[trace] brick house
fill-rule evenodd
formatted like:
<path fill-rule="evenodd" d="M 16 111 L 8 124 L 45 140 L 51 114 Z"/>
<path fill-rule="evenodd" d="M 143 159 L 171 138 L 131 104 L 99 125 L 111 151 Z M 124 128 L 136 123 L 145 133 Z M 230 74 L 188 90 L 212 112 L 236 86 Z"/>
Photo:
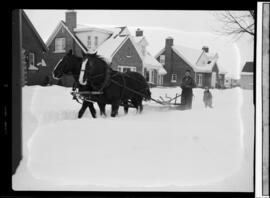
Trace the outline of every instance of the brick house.
<path fill-rule="evenodd" d="M 24 58 L 23 63 L 22 76 L 23 74 L 23 85 L 45 85 L 50 82 L 49 81 L 50 71 L 47 66 L 45 60 L 44 62 L 45 53 L 46 53 L 48 49 L 47 47 L 36 30 L 24 11 L 22 9 L 21 15 L 23 16 L 21 17 L 22 23 L 22 54 Z"/>
<path fill-rule="evenodd" d="M 121 72 L 132 71 L 136 71 L 148 77 L 148 82 L 156 85 L 161 83 L 161 80 L 158 81 L 158 77 L 163 76 L 166 72 L 161 64 L 147 51 L 146 47 L 148 43 L 143 35 L 143 31 L 137 30 L 135 36 L 132 36 L 127 27 L 93 27 L 86 25 L 77 24 L 77 13 L 74 11 L 66 11 L 65 22 L 61 21 L 51 35 L 46 43 L 49 49 L 46 58 L 47 65 L 50 65 L 51 71 L 61 58 L 71 49 L 78 56 L 82 56 L 82 50 L 85 54 L 89 51 L 95 51 L 109 63 L 111 63 L 113 69 Z M 74 80 L 72 75 L 66 75 L 61 78 L 61 84 L 68 87 L 72 86 Z M 55 80 L 52 81 L 55 83 L 60 83 Z"/>
<path fill-rule="evenodd" d="M 186 70 L 188 69 L 191 71 L 191 75 L 195 81 L 198 87 L 202 87 L 202 88 L 207 86 L 211 88 L 224 88 L 225 74 L 219 67 L 217 62 L 218 58 L 218 54 L 209 54 L 209 47 L 204 47 L 200 50 L 198 50 L 178 45 L 174 45 L 172 37 L 168 37 L 165 41 L 165 47 L 155 56 L 158 61 L 163 65 L 167 73 L 163 78 L 163 84 L 166 86 L 179 86 Z"/>
<path fill-rule="evenodd" d="M 254 71 L 254 66 L 253 62 L 246 62 L 241 72 L 240 85 L 241 88 L 246 89 L 253 89 L 253 85 Z"/>

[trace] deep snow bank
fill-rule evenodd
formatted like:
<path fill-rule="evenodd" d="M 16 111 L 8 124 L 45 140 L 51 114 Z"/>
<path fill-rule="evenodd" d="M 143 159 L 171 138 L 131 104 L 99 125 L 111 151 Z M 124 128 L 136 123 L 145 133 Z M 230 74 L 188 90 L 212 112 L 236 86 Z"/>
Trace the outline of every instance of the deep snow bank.
<path fill-rule="evenodd" d="M 214 109 L 205 109 L 202 100 L 203 89 L 194 89 L 194 100 L 193 109 L 189 111 L 180 111 L 172 107 L 168 108 L 153 102 L 145 102 L 143 114 L 137 114 L 133 108 L 128 115 L 124 115 L 122 108 L 117 118 L 101 117 L 94 119 L 87 113 L 81 121 L 76 118 L 80 105 L 71 99 L 70 89 L 57 86 L 47 87 L 34 86 L 23 88 L 23 112 L 24 160 L 24 166 L 34 179 L 56 185 L 70 185 L 74 186 L 83 185 L 110 187 L 117 186 L 127 187 L 180 186 L 205 186 L 220 182 L 233 175 L 243 168 L 243 162 L 253 163 L 249 157 L 245 157 L 247 149 L 247 142 L 251 143 L 252 135 L 246 138 L 245 133 L 250 133 L 251 124 L 244 130 L 243 125 L 243 119 L 247 120 L 253 116 L 252 96 L 252 92 L 244 91 L 238 88 L 227 90 L 213 90 L 214 100 Z M 152 95 L 154 99 L 167 94 L 172 97 L 180 92 L 180 88 L 152 88 Z M 13 188 L 20 189 L 26 188 L 20 181 L 23 169 L 20 169 L 13 179 Z M 245 111 L 246 117 L 241 116 L 241 103 Z M 38 188 L 47 189 L 44 185 Z M 107 112 L 111 111 L 108 105 Z M 243 99 L 243 95 L 248 98 Z M 31 188 L 31 184 L 26 187 Z"/>

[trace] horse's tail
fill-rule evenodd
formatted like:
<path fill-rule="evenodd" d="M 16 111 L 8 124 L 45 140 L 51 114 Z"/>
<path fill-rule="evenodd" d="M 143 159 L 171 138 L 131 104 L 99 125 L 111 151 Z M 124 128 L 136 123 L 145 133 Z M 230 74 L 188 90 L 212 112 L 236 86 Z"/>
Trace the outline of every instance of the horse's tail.
<path fill-rule="evenodd" d="M 146 93 L 144 98 L 142 98 L 146 101 L 151 100 L 151 92 L 149 86 L 146 88 Z"/>

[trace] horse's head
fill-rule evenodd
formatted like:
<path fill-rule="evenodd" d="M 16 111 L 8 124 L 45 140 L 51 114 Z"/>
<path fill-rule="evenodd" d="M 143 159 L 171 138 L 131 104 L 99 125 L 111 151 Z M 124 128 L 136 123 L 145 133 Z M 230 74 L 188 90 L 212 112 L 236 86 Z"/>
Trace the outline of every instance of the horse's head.
<path fill-rule="evenodd" d="M 105 61 L 105 60 L 95 53 L 89 54 L 91 53 L 88 53 L 83 55 L 83 59 L 85 63 L 85 67 L 87 78 L 90 79 L 94 76 L 100 74 L 104 74 L 104 73 L 108 67 L 108 65 Z"/>
<path fill-rule="evenodd" d="M 73 72 L 74 71 L 74 67 L 76 67 L 76 65 L 73 60 L 74 59 L 74 55 L 72 54 L 72 50 L 69 50 L 69 51 L 57 64 L 54 68 L 53 73 L 52 71 L 53 77 L 53 78 L 58 80 L 59 79 L 65 74 L 68 74 Z"/>

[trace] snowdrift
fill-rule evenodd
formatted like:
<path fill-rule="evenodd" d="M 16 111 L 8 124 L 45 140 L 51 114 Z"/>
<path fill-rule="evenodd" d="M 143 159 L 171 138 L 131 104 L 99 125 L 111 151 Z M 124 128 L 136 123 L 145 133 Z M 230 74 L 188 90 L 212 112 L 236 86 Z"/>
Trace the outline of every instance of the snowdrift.
<path fill-rule="evenodd" d="M 117 118 L 106 117 L 100 117 L 93 119 L 88 110 L 82 119 L 76 119 L 80 104 L 71 99 L 70 88 L 65 88 L 58 86 L 43 87 L 37 86 L 25 87 L 23 90 L 23 152 L 24 158 L 13 178 L 13 190 L 154 190 L 205 190 L 252 191 L 253 137 L 253 116 L 252 91 L 244 90 L 237 88 L 225 90 L 212 90 L 213 96 L 213 109 L 205 109 L 202 100 L 203 89 L 194 89 L 194 96 L 193 109 L 188 111 L 180 111 L 173 107 L 163 106 L 152 101 L 144 103 L 144 112 L 138 115 L 134 109 L 130 109 L 129 114 L 125 115 L 122 107 Z M 177 93 L 181 92 L 180 88 L 165 88 L 160 87 L 151 89 L 153 99 L 166 94 L 172 97 Z M 107 110 L 110 116 L 110 106 L 107 105 Z M 98 113 L 99 108 L 95 105 Z"/>

